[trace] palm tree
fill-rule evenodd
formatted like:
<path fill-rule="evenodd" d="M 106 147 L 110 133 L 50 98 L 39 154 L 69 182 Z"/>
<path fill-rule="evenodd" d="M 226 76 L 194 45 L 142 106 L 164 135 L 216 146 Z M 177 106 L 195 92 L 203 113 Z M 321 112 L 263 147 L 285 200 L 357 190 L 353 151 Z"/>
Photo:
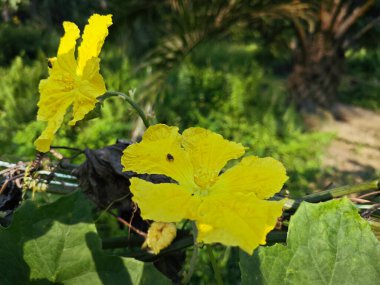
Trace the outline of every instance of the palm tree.
<path fill-rule="evenodd" d="M 309 17 L 308 13 L 309 9 L 307 4 L 304 4 L 299 1 L 263 0 L 213 0 L 209 1 L 197 0 L 169 0 L 165 2 L 169 11 L 165 11 L 168 18 L 165 24 L 166 32 L 155 48 L 151 50 L 144 59 L 140 69 L 148 70 L 150 74 L 141 89 L 140 95 L 145 99 L 149 98 L 152 99 L 159 91 L 166 79 L 169 72 L 183 60 L 191 51 L 204 42 L 212 38 L 227 36 L 233 27 L 238 27 L 242 29 L 248 29 L 252 24 L 264 19 L 293 18 L 301 19 L 307 21 Z"/>
<path fill-rule="evenodd" d="M 320 1 L 309 1 L 309 6 L 314 17 L 314 26 L 306 26 L 294 17 L 293 22 L 298 41 L 298 45 L 294 51 L 294 59 L 293 70 L 288 81 L 288 85 L 293 99 L 296 103 L 299 109 L 308 112 L 316 112 L 320 107 L 329 108 L 336 99 L 338 86 L 344 74 L 345 52 L 348 48 L 352 47 L 362 36 L 376 25 L 380 23 L 380 6 L 378 2 L 374 7 L 375 0 L 348 1 L 344 0 L 324 0 Z M 363 27 L 360 28 L 359 21 Z M 372 13 L 369 12 L 372 7 Z"/>
<path fill-rule="evenodd" d="M 321 107 L 328 108 L 336 100 L 337 90 L 344 74 L 345 54 L 346 50 L 358 44 L 358 40 L 380 22 L 380 1 L 370 0 L 306 0 L 302 1 L 236 0 L 214 0 L 210 1 L 194 0 L 166 0 L 169 18 L 166 24 L 166 34 L 144 60 L 143 68 L 148 68 L 150 75 L 142 88 L 145 98 L 154 96 L 159 91 L 166 79 L 168 72 L 180 63 L 195 47 L 212 38 L 221 37 L 229 34 L 234 27 L 246 31 L 261 20 L 284 19 L 293 23 L 292 29 L 297 40 L 296 48 L 293 49 L 293 69 L 288 81 L 288 85 L 291 96 L 299 110 L 312 112 Z M 284 31 L 287 29 L 284 20 Z"/>

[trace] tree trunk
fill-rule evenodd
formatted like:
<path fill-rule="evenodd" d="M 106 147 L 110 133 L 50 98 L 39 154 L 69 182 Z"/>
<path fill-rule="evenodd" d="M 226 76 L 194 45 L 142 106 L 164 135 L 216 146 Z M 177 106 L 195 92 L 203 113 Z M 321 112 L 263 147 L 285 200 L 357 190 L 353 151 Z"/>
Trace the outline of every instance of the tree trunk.
<path fill-rule="evenodd" d="M 5 21 L 5 23 L 10 21 L 10 11 L 8 2 L 4 2 L 2 8 L 1 6 L 2 13 L 2 17 L 4 23 Z"/>
<path fill-rule="evenodd" d="M 344 54 L 343 50 L 335 46 L 333 42 L 327 36 L 322 33 L 318 33 L 309 38 L 304 42 L 304 46 L 295 51 L 293 70 L 288 80 L 288 86 L 291 97 L 297 108 L 308 113 L 315 113 L 320 108 L 328 109 L 335 102 L 337 92 L 344 70 Z"/>
<path fill-rule="evenodd" d="M 314 15 L 316 20 L 313 26 L 305 28 L 298 19 L 293 20 L 294 26 L 298 40 L 299 45 L 295 52 L 293 72 L 289 78 L 288 83 L 289 90 L 292 98 L 299 110 L 309 113 L 318 113 L 320 109 L 329 109 L 335 102 L 339 85 L 344 72 L 344 50 L 350 42 L 350 32 L 353 26 L 357 26 L 358 21 L 372 6 L 377 1 L 373 0 L 350 1 L 338 0 L 326 0 L 320 2 L 319 10 Z M 371 24 L 367 27 L 371 28 Z"/>

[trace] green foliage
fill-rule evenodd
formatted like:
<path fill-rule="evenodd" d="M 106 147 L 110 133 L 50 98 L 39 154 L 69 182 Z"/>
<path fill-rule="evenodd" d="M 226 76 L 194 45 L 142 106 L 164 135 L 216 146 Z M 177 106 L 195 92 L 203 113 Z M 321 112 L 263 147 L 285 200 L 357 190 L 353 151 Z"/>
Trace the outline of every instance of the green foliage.
<path fill-rule="evenodd" d="M 376 110 L 380 110 L 380 69 L 379 65 L 380 59 L 380 49 L 367 49 L 363 48 L 357 51 L 351 50 L 347 52 L 347 65 L 348 63 L 347 72 L 348 74 L 343 83 L 340 89 L 340 99 L 344 102 Z"/>
<path fill-rule="evenodd" d="M 18 26 L 10 24 L 4 24 L 0 26 L 0 44 L 1 48 L 0 59 L 0 65 L 6 65 L 10 64 L 15 57 L 20 55 L 24 55 L 28 57 L 33 59 L 37 57 L 38 53 L 41 48 L 41 32 L 37 29 L 33 27 L 27 26 Z"/>
<path fill-rule="evenodd" d="M 38 88 L 39 80 L 45 75 L 44 60 L 35 61 L 30 65 L 26 65 L 21 57 L 17 57 L 12 63 L 10 67 L 0 69 L 0 101 L 0 128 L 1 134 L 0 139 L 0 143 L 2 147 L 2 154 L 12 154 L 16 156 L 22 156 L 28 153 L 30 154 L 34 153 L 33 144 L 33 137 L 41 128 L 35 122 L 37 110 L 38 94 Z M 22 132 L 23 141 L 21 142 L 17 137 L 19 132 Z M 27 127 L 27 132 L 24 131 Z"/>
<path fill-rule="evenodd" d="M 380 277 L 380 244 L 374 235 L 367 221 L 362 219 L 355 208 L 347 198 L 340 200 L 335 200 L 318 204 L 303 203 L 294 216 L 291 218 L 286 246 L 279 244 L 269 247 L 260 247 L 252 257 L 242 252 L 240 256 L 240 264 L 242 275 L 242 284 L 303 284 L 307 285 L 316 284 L 376 284 Z"/>
<path fill-rule="evenodd" d="M 66 284 L 169 284 L 168 280 L 156 271 L 151 264 L 137 261 L 132 259 L 106 255 L 101 249 L 101 244 L 91 217 L 91 207 L 80 192 L 76 192 L 50 204 L 38 207 L 34 202 L 28 201 L 16 211 L 13 222 L 9 228 L 0 230 L 0 249 L 1 255 L 0 266 L 1 284 L 11 284 Z"/>
<path fill-rule="evenodd" d="M 232 285 L 239 284 L 240 277 L 239 260 L 239 249 L 235 247 L 230 247 L 226 248 L 221 245 L 214 245 L 213 249 L 215 257 L 218 263 L 218 266 L 221 272 L 222 278 L 225 285 L 230 284 Z M 215 284 L 215 278 L 209 255 L 207 254 L 206 247 L 202 247 L 199 253 L 197 265 L 193 276 L 191 280 L 190 284 L 205 285 L 211 284 Z M 186 264 L 188 264 L 190 260 L 191 255 L 191 251 L 189 250 L 187 255 L 188 257 Z"/>

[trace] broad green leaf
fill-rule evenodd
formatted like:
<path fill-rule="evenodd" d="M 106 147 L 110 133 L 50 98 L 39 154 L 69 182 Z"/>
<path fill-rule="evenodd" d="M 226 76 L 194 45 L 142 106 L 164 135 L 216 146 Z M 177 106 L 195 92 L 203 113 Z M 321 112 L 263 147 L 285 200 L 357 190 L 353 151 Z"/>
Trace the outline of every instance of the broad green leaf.
<path fill-rule="evenodd" d="M 242 252 L 240 256 L 240 265 L 242 276 L 242 284 L 271 284 L 275 285 L 284 284 L 308 285 L 339 284 L 353 284 L 358 285 L 379 284 L 380 276 L 380 243 L 374 235 L 367 221 L 361 218 L 356 209 L 348 199 L 341 199 L 317 204 L 303 203 L 291 219 L 286 246 L 279 244 L 269 247 L 260 247 L 252 257 Z"/>
<path fill-rule="evenodd" d="M 169 284 L 169 280 L 156 271 L 153 266 L 133 259 L 107 255 L 101 250 L 101 244 L 95 226 L 92 222 L 90 206 L 79 191 L 70 195 L 61 198 L 53 203 L 39 207 L 32 202 L 28 201 L 16 211 L 11 225 L 8 229 L 0 228 L 0 284 L 4 285 L 25 284 L 76 284 L 87 285 L 108 284 L 112 285 L 125 284 Z"/>

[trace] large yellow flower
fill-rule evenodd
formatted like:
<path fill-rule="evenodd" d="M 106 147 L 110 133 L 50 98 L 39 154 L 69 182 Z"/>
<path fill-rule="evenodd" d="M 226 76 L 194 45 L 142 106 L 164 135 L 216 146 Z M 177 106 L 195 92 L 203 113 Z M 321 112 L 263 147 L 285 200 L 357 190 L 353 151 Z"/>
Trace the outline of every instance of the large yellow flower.
<path fill-rule="evenodd" d="M 40 95 L 39 108 L 37 118 L 39 120 L 48 122 L 47 127 L 35 142 L 36 149 L 42 152 L 49 151 L 54 135 L 61 125 L 68 107 L 73 106 L 73 117 L 69 124 L 73 125 L 78 121 L 83 119 L 85 115 L 94 108 L 98 97 L 106 92 L 105 84 L 103 79 L 99 72 L 99 66 L 100 60 L 98 57 L 105 39 L 108 34 L 108 28 L 112 23 L 112 15 L 103 16 L 95 14 L 89 18 L 88 23 L 85 27 L 83 32 L 81 45 L 78 49 L 78 57 L 76 61 L 75 56 L 75 52 L 76 42 L 80 34 L 78 27 L 73 22 L 64 22 L 63 26 L 65 33 L 61 39 L 58 50 L 57 57 L 50 61 L 51 67 L 49 71 L 49 78 L 41 80 L 39 87 Z"/>
<path fill-rule="evenodd" d="M 138 178 L 132 178 L 130 189 L 133 194 L 133 199 L 139 206 L 143 218 L 163 222 L 175 222 L 185 219 L 196 221 L 198 231 L 197 242 L 211 243 L 218 242 L 232 246 L 238 246 L 250 254 L 260 244 L 265 244 L 267 233 L 273 229 L 282 211 L 283 201 L 270 201 L 266 200 L 279 191 L 287 178 L 285 169 L 281 163 L 272 158 L 259 158 L 255 156 L 244 157 L 241 162 L 220 175 L 220 172 L 229 160 L 241 157 L 246 149 L 240 144 L 225 140 L 222 136 L 202 128 L 189 128 L 180 135 L 177 128 L 159 124 L 151 127 L 146 131 L 141 142 L 130 146 L 124 151 L 122 162 L 125 171 L 133 171 L 137 173 L 162 174 L 173 178 L 178 183 L 170 183 L 154 184 Z"/>

